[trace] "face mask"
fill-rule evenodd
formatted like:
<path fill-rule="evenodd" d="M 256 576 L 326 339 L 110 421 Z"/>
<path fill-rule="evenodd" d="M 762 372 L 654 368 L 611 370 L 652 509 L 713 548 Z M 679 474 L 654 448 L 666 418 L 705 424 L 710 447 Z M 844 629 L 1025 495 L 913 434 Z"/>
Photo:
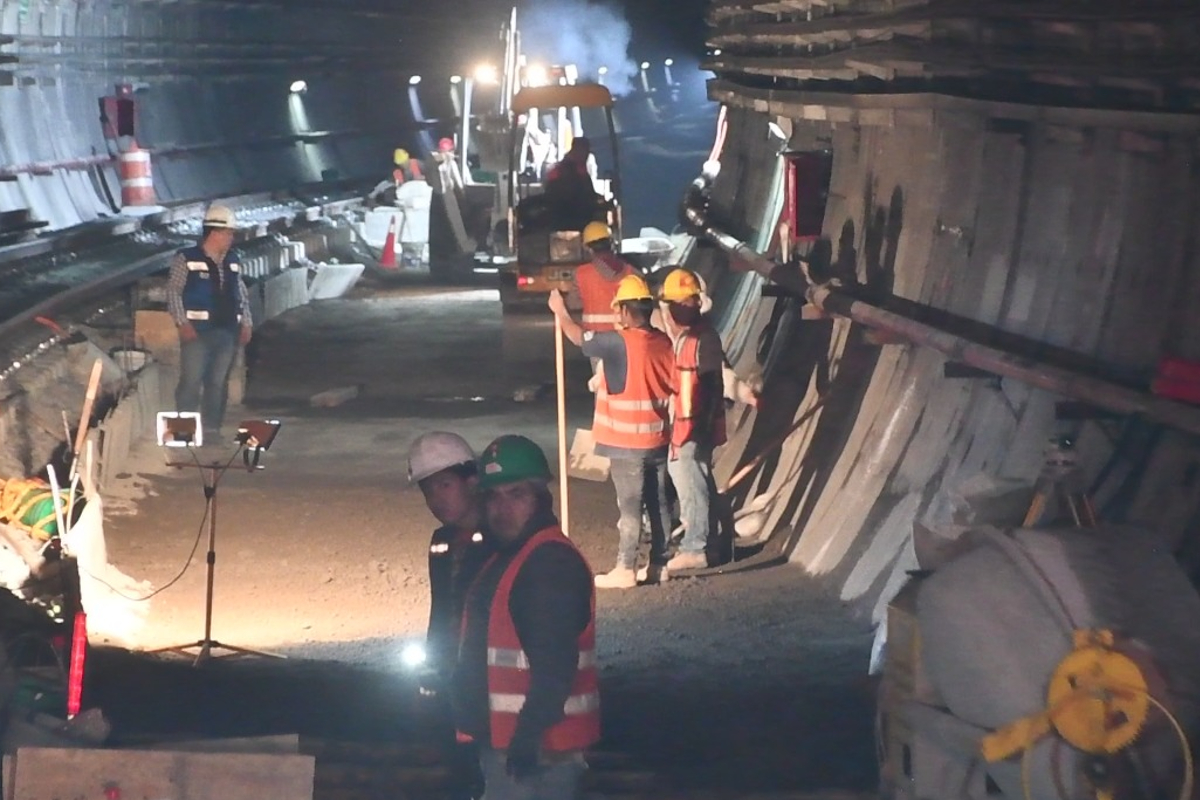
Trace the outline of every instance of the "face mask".
<path fill-rule="evenodd" d="M 669 312 L 672 319 L 677 325 L 687 327 L 691 326 L 699 321 L 701 314 L 699 308 L 674 303 L 669 306 Z"/>

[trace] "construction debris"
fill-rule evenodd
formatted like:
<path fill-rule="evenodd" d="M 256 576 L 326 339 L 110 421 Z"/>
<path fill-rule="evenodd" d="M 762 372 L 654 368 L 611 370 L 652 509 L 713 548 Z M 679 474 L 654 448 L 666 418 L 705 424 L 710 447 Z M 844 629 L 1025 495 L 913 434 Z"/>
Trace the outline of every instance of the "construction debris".
<path fill-rule="evenodd" d="M 310 398 L 311 407 L 328 408 L 333 408 L 358 397 L 362 388 L 362 384 L 337 388 L 318 393 Z"/>

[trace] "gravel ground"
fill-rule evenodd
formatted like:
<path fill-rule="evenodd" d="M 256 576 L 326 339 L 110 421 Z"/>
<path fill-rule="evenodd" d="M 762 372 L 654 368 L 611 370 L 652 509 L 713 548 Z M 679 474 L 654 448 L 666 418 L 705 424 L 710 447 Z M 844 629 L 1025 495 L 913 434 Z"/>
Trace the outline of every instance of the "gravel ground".
<path fill-rule="evenodd" d="M 223 642 L 286 653 L 290 660 L 227 662 L 196 671 L 174 658 L 150 658 L 115 648 L 97 652 L 89 690 L 127 740 L 155 733 L 227 735 L 295 731 L 317 736 L 396 739 L 427 736 L 429 710 L 418 707 L 412 680 L 398 660 L 402 641 L 422 636 L 427 614 L 426 546 L 433 523 L 417 491 L 404 481 L 404 454 L 412 437 L 437 427 L 458 430 L 479 448 L 500 432 L 524 432 L 550 449 L 554 442 L 554 409 L 553 386 L 553 340 L 547 320 L 535 315 L 505 322 L 492 291 L 411 287 L 362 288 L 352 297 L 298 309 L 263 327 L 252 351 L 247 407 L 230 413 L 279 416 L 285 425 L 261 472 L 228 471 L 218 492 L 219 524 L 214 637 Z M 599 595 L 599 625 L 607 748 L 632 753 L 688 784 L 726 783 L 748 789 L 865 788 L 874 782 L 871 691 L 865 673 L 870 643 L 868 624 L 802 572 L 786 566 Z M 111 558 L 124 572 L 162 587 L 178 573 L 197 537 L 205 505 L 196 469 L 166 470 L 161 451 L 145 451 L 137 481 L 149 489 L 132 513 L 111 514 L 106 525 Z M 203 634 L 203 541 L 191 567 L 175 585 L 155 598 L 134 647 L 146 648 L 196 640 Z M 615 555 L 615 504 L 608 484 L 571 482 L 572 533 L 599 572 L 608 569 Z M 568 366 L 572 422 L 586 424 L 591 399 L 584 388 L 587 363 L 575 353 Z M 309 408 L 310 395 L 341 386 L 360 386 L 360 397 L 335 409 Z M 519 390 L 540 396 L 530 403 L 513 400 Z"/>

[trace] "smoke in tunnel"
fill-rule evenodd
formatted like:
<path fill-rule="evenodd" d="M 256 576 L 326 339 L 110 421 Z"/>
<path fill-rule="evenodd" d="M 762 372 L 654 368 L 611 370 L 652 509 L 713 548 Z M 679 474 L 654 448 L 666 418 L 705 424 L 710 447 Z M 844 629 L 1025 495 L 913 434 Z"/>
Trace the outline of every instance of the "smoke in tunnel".
<path fill-rule="evenodd" d="M 578 66 L 581 76 L 595 79 L 601 67 L 608 68 L 603 81 L 615 95 L 622 95 L 631 90 L 638 73 L 637 64 L 628 56 L 633 29 L 618 6 L 578 0 L 534 0 L 521 9 L 520 25 L 523 44 L 531 58 L 558 64 L 574 63 Z"/>

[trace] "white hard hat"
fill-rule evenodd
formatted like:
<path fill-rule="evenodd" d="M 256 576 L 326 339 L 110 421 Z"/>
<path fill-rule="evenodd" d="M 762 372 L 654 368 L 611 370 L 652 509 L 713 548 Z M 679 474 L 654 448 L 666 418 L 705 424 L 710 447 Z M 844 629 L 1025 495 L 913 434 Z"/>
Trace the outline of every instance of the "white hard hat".
<path fill-rule="evenodd" d="M 410 482 L 416 483 L 445 469 L 455 466 L 474 462 L 476 457 L 469 444 L 460 436 L 454 433 L 437 431 L 421 435 L 411 445 L 408 457 L 408 469 Z"/>
<path fill-rule="evenodd" d="M 212 228 L 233 229 L 237 228 L 235 213 L 227 207 L 220 205 L 213 205 L 208 208 L 202 223 L 204 227 Z"/>

